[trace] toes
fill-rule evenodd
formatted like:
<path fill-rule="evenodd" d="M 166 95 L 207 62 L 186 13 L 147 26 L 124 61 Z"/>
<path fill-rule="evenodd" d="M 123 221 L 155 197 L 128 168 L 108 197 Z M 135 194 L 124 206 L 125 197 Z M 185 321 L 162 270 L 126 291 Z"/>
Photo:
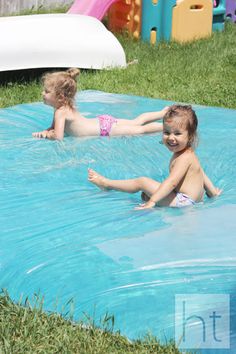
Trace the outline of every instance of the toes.
<path fill-rule="evenodd" d="M 97 173 L 93 170 L 89 168 L 88 169 L 88 176 L 91 178 Z"/>

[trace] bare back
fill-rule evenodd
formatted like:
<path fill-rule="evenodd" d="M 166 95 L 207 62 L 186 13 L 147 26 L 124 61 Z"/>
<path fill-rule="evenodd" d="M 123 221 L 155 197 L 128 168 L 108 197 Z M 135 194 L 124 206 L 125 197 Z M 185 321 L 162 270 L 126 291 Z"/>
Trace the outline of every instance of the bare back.
<path fill-rule="evenodd" d="M 98 118 L 89 118 L 89 119 L 81 115 L 78 111 L 70 109 L 71 108 L 63 108 L 65 116 L 65 128 L 64 130 L 66 134 L 71 135 L 76 137 L 89 136 L 98 136 L 99 134 L 99 123 Z"/>
<path fill-rule="evenodd" d="M 177 161 L 184 158 L 189 160 L 189 166 L 185 174 L 182 179 L 175 188 L 175 192 L 180 192 L 185 194 L 195 201 L 198 202 L 202 200 L 204 193 L 204 179 L 202 170 L 201 166 L 197 157 L 192 149 L 189 149 L 181 154 L 174 154 L 170 162 L 170 173 L 174 167 Z"/>

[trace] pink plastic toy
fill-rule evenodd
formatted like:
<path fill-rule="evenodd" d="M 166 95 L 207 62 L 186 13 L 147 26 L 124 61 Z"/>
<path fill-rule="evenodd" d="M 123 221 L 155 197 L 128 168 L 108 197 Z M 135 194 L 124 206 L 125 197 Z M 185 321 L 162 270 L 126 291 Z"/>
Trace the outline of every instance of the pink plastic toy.
<path fill-rule="evenodd" d="M 99 20 L 101 20 L 111 5 L 118 0 L 75 0 L 68 12 L 70 14 L 78 14 L 91 16 L 96 18 Z"/>

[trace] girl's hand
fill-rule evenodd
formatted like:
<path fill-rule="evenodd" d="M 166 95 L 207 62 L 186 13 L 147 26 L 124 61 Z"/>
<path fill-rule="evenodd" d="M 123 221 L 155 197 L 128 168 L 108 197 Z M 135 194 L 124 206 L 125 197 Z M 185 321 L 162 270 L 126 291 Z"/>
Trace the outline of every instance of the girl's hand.
<path fill-rule="evenodd" d="M 147 201 L 149 202 L 138 205 L 140 206 L 135 207 L 135 211 L 136 210 L 150 209 L 153 208 L 155 205 L 155 203 L 151 201 Z"/>
<path fill-rule="evenodd" d="M 210 198 L 212 198 L 217 197 L 221 195 L 223 190 L 216 187 L 214 187 L 214 190 L 209 191 L 211 192 L 207 191 L 206 190 L 206 195 Z"/>
<path fill-rule="evenodd" d="M 43 139 L 47 138 L 47 131 L 40 131 L 42 132 L 38 132 L 32 133 L 32 136 L 36 138 L 43 138 Z"/>
<path fill-rule="evenodd" d="M 215 196 L 217 196 L 221 195 L 223 190 L 216 187 L 215 190 Z"/>

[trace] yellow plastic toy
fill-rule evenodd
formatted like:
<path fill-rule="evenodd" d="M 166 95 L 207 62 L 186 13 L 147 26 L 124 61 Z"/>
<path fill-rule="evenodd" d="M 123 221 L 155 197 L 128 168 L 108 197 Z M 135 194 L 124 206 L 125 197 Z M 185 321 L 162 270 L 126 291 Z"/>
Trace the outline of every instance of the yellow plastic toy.
<path fill-rule="evenodd" d="M 212 18 L 213 4 L 212 0 L 177 0 L 176 6 L 173 8 L 172 31 L 172 39 L 179 42 L 184 42 L 191 41 L 202 38 L 210 36 L 212 32 Z"/>

